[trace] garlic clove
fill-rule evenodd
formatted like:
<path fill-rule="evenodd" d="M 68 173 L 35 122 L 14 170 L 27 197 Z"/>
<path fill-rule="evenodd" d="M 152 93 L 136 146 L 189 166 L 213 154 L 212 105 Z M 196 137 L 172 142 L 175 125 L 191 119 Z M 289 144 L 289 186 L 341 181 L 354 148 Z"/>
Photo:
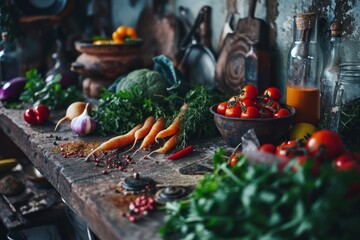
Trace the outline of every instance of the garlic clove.
<path fill-rule="evenodd" d="M 71 128 L 73 132 L 78 134 L 80 136 L 85 136 L 89 134 L 90 134 L 96 130 L 97 125 L 95 121 L 89 114 L 89 103 L 87 103 L 85 108 L 82 114 L 72 119 L 71 124 Z"/>

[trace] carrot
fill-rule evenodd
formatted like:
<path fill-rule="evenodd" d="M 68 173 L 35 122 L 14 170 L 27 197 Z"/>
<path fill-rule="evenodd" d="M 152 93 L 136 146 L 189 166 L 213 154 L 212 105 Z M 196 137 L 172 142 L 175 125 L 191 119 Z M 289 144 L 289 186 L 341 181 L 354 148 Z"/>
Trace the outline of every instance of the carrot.
<path fill-rule="evenodd" d="M 134 135 L 135 139 L 133 144 L 132 147 L 124 152 L 122 153 L 125 153 L 131 151 L 134 147 L 136 145 L 137 141 L 142 139 L 148 135 L 154 123 L 155 118 L 153 116 L 149 116 L 145 121 L 142 127 L 136 131 Z"/>
<path fill-rule="evenodd" d="M 134 154 L 141 150 L 142 150 L 148 147 L 154 143 L 155 141 L 155 137 L 158 133 L 159 132 L 163 129 L 165 125 L 165 121 L 163 117 L 160 117 L 155 123 L 152 127 L 150 131 L 146 137 L 144 139 L 141 145 L 138 150 L 136 150 Z"/>
<path fill-rule="evenodd" d="M 178 134 L 173 135 L 169 140 L 167 140 L 163 146 L 163 147 L 160 148 L 150 153 L 148 156 L 155 152 L 157 153 L 161 153 L 162 154 L 167 153 L 167 152 L 175 147 L 178 141 Z"/>
<path fill-rule="evenodd" d="M 180 127 L 182 122 L 182 118 L 184 114 L 188 107 L 188 103 L 184 103 L 180 109 L 179 113 L 178 114 L 172 123 L 165 129 L 161 131 L 156 135 L 155 139 L 157 142 L 157 139 L 161 138 L 165 138 L 171 136 L 178 133 L 180 131 Z"/>
<path fill-rule="evenodd" d="M 135 132 L 143 126 L 140 124 L 139 124 L 136 126 L 131 130 L 127 133 L 110 139 L 107 141 L 103 143 L 98 147 L 88 154 L 89 155 L 85 158 L 85 162 L 90 157 L 97 151 L 101 150 L 105 151 L 108 150 L 112 150 L 120 148 L 125 146 L 131 143 L 135 140 Z"/>

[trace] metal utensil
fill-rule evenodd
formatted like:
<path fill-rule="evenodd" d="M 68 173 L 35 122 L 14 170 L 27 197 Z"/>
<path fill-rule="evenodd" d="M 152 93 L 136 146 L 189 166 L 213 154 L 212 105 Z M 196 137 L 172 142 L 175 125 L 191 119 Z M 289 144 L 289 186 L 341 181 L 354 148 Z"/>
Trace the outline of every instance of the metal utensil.
<path fill-rule="evenodd" d="M 197 84 L 202 85 L 211 90 L 215 88 L 215 74 L 216 60 L 213 54 L 210 49 L 199 43 L 194 36 L 195 32 L 198 28 L 202 22 L 204 18 L 204 13 L 209 6 L 204 6 L 199 12 L 195 22 L 189 32 L 185 37 L 181 43 L 180 49 L 184 49 L 184 53 L 179 65 L 179 69 L 183 72 L 185 76 L 188 80 L 196 83 Z"/>

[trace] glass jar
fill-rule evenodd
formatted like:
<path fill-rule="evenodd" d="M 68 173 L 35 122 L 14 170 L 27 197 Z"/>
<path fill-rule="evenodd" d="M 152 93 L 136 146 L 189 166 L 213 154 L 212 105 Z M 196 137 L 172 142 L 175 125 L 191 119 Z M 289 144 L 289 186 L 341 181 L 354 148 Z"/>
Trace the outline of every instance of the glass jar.
<path fill-rule="evenodd" d="M 259 42 L 254 42 L 256 43 L 251 44 L 249 52 L 245 55 L 245 80 L 247 84 L 251 84 L 257 87 L 260 95 L 266 90 L 266 88 L 270 87 L 270 74 L 271 64 L 269 52 L 262 47 Z"/>
<path fill-rule="evenodd" d="M 293 44 L 292 44 L 288 55 L 287 66 L 286 104 L 294 107 L 296 111 L 294 123 L 298 123 L 303 122 L 310 123 L 317 126 L 320 120 L 320 77 L 323 65 L 322 64 L 323 58 L 321 48 L 318 42 L 318 21 L 316 15 L 313 13 L 302 13 L 295 16 L 293 20 L 294 26 Z"/>
<path fill-rule="evenodd" d="M 330 117 L 329 129 L 339 132 L 343 131 L 349 128 L 352 134 L 359 135 L 359 133 L 353 132 L 354 128 L 359 124 L 352 124 L 356 122 L 355 121 L 359 122 L 360 110 L 360 62 L 348 62 L 340 65 L 339 83 L 335 85 L 334 99 L 331 110 Z"/>

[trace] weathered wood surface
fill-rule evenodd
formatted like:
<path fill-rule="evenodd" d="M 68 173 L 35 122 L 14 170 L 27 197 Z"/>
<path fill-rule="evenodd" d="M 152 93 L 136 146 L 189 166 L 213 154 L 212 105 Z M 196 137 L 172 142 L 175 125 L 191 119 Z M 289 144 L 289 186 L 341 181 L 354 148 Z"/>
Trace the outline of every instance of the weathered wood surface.
<path fill-rule="evenodd" d="M 222 140 L 218 138 L 194 143 L 195 152 L 185 158 L 174 161 L 166 160 L 165 155 L 154 155 L 155 159 L 142 159 L 145 153 L 135 155 L 134 160 L 135 164 L 126 172 L 118 171 L 109 171 L 107 175 L 102 174 L 101 169 L 92 162 L 85 162 L 84 158 L 72 157 L 65 158 L 59 153 L 54 152 L 54 140 L 59 144 L 82 140 L 96 142 L 100 142 L 108 138 L 96 136 L 81 138 L 70 132 L 69 123 L 64 123 L 57 132 L 53 131 L 56 122 L 60 117 L 62 113 L 52 114 L 50 121 L 40 126 L 30 126 L 23 119 L 23 110 L 15 110 L 5 109 L 0 103 L 0 127 L 24 153 L 57 190 L 65 201 L 88 225 L 100 239 L 160 239 L 158 231 L 163 219 L 163 213 L 159 211 L 153 213 L 137 223 L 131 223 L 128 219 L 121 216 L 121 211 L 125 211 L 129 205 L 119 204 L 124 195 L 115 192 L 115 186 L 125 177 L 133 175 L 132 168 L 143 176 L 152 177 L 158 186 L 177 185 L 184 185 L 188 186 L 195 185 L 201 175 L 184 175 L 178 172 L 180 168 L 196 162 L 207 165 L 215 150 L 220 146 L 230 151 Z M 64 140 L 55 140 L 51 135 L 56 136 Z"/>

